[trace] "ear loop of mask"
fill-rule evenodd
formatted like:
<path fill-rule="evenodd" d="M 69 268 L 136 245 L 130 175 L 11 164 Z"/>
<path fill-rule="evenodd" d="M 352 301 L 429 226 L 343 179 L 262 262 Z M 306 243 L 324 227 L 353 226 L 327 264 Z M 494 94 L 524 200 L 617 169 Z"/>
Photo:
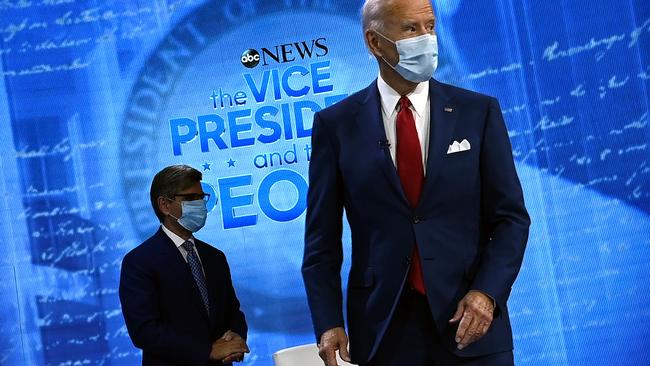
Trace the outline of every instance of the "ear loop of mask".
<path fill-rule="evenodd" d="M 179 203 L 179 202 L 168 197 L 164 196 L 161 196 L 164 198 L 170 201 Z M 175 216 L 170 213 L 167 215 L 173 218 L 178 221 L 180 218 L 175 217 Z M 182 203 L 181 205 L 181 211 L 182 209 Z M 182 217 L 182 212 L 181 215 Z"/>
<path fill-rule="evenodd" d="M 373 30 L 375 33 L 379 35 L 386 40 L 390 42 L 394 45 L 396 46 L 396 42 L 392 40 L 378 31 L 377 30 Z M 381 58 L 386 64 L 394 70 L 397 71 L 395 67 L 396 66 L 391 65 L 391 63 L 387 61 L 383 55 L 382 54 Z M 398 62 L 399 64 L 399 60 L 398 58 Z"/>

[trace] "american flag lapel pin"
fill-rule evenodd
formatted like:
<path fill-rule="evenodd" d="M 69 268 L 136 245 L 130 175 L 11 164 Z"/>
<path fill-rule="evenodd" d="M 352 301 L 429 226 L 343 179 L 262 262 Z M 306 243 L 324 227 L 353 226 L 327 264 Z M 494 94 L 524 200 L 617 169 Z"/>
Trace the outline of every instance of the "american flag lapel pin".
<path fill-rule="evenodd" d="M 445 107 L 444 110 L 445 112 L 449 113 L 453 112 L 454 109 L 451 107 Z"/>

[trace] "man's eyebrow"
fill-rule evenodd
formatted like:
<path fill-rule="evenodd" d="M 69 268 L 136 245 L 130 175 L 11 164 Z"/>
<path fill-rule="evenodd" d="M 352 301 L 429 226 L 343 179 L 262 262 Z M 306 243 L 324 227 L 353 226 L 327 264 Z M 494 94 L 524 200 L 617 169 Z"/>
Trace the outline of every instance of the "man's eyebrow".
<path fill-rule="evenodd" d="M 414 21 L 405 20 L 405 21 L 400 22 L 400 26 L 403 28 L 414 26 L 417 26 L 418 22 Z M 430 23 L 434 24 L 436 23 L 436 19 L 437 18 L 433 17 L 428 20 L 427 19 L 427 24 L 431 24 Z"/>
<path fill-rule="evenodd" d="M 413 21 L 405 21 L 401 22 L 401 27 L 404 28 L 411 27 L 417 25 L 417 23 Z"/>

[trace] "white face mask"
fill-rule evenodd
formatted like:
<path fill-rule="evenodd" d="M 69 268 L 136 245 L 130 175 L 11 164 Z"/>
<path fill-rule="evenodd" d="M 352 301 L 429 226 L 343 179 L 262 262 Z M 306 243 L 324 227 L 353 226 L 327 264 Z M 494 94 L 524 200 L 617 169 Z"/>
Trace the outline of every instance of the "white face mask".
<path fill-rule="evenodd" d="M 375 31 L 378 34 L 395 45 L 399 56 L 399 61 L 397 65 L 393 66 L 383 57 L 384 61 L 405 79 L 412 82 L 417 83 L 423 82 L 429 80 L 433 75 L 438 65 L 438 44 L 436 35 L 426 34 L 397 41 L 393 41 L 379 32 Z"/>
<path fill-rule="evenodd" d="M 182 213 L 180 219 L 170 214 L 168 215 L 177 220 L 178 224 L 192 233 L 199 231 L 205 224 L 208 212 L 206 206 L 206 202 L 202 199 L 189 201 L 181 201 L 181 207 Z"/>

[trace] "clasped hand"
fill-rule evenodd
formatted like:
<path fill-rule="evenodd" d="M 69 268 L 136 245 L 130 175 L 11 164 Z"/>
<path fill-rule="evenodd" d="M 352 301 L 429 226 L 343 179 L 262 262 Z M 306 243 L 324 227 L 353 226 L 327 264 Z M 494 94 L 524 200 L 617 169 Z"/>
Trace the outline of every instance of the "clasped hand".
<path fill-rule="evenodd" d="M 211 360 L 221 361 L 225 364 L 235 362 L 240 362 L 244 359 L 244 354 L 250 352 L 245 340 L 238 334 L 229 330 L 220 338 L 213 343 L 210 355 Z"/>

